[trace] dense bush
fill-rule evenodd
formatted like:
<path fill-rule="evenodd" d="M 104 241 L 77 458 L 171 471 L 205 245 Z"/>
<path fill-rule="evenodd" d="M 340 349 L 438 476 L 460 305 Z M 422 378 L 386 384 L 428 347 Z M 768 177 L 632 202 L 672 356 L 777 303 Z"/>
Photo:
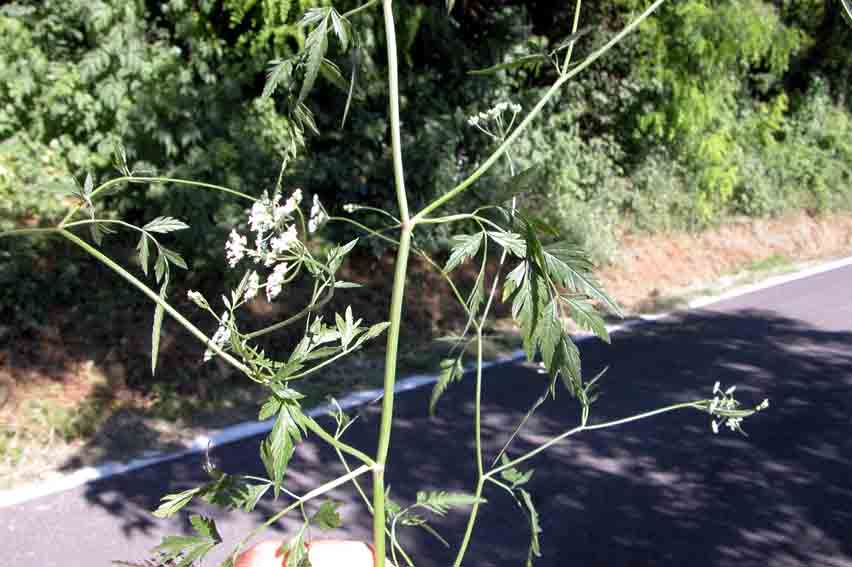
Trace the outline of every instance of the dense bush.
<path fill-rule="evenodd" d="M 549 220 L 586 247 L 599 262 L 613 258 L 620 230 L 693 229 L 720 222 L 729 214 L 771 215 L 794 209 L 825 211 L 849 206 L 850 36 L 832 0 L 794 0 L 780 5 L 763 0 L 691 0 L 666 4 L 641 30 L 557 97 L 548 119 L 530 128 L 513 153 L 518 169 L 539 165 L 539 177 L 521 206 L 546 209 Z M 257 195 L 273 185 L 294 132 L 279 101 L 259 100 L 269 61 L 288 56 L 305 43 L 304 31 L 293 20 L 313 1 L 241 0 L 168 1 L 70 0 L 65 3 L 18 0 L 0 6 L 0 228 L 53 219 L 67 190 L 90 170 L 98 180 L 112 174 L 113 144 L 122 142 L 139 169 L 209 181 Z M 486 143 L 469 144 L 475 133 L 466 121 L 486 101 L 511 100 L 526 105 L 554 75 L 548 64 L 508 68 L 487 76 L 468 73 L 526 55 L 548 52 L 569 26 L 565 12 L 537 2 L 457 3 L 452 20 L 443 16 L 443 5 L 399 1 L 397 5 L 401 49 L 407 180 L 414 207 L 447 189 L 487 155 Z M 385 75 L 379 15 L 363 14 L 354 57 L 329 51 L 345 80 L 355 71 L 354 101 L 345 126 L 352 152 L 340 152 L 340 114 L 324 112 L 347 97 L 333 76 L 323 77 L 311 103 L 319 133 L 309 133 L 311 161 L 290 163 L 288 183 L 320 194 L 333 212 L 349 200 L 384 205 L 392 198 L 384 93 L 370 77 Z M 153 212 L 186 218 L 194 228 L 182 236 L 181 247 L 196 258 L 195 270 L 207 270 L 204 252 L 221 239 L 240 211 L 215 196 L 140 185 L 113 198 L 110 207 L 125 218 L 147 218 Z M 584 7 L 588 28 L 576 47 L 579 55 L 593 50 L 645 3 L 638 0 L 621 0 L 607 5 Z M 436 229 L 418 243 L 427 247 L 445 246 L 444 229 Z M 4 296 L 3 315 L 13 305 L 36 303 Z M 22 272 L 4 263 L 0 279 Z M 477 187 L 480 196 L 490 190 L 487 178 Z M 474 191 L 458 208 L 478 202 Z M 348 0 L 336 6 L 342 11 L 357 4 Z"/>

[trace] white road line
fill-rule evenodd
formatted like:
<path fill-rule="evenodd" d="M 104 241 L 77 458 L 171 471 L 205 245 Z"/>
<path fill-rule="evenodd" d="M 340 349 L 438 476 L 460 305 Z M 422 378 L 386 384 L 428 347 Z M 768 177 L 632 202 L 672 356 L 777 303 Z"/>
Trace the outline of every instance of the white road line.
<path fill-rule="evenodd" d="M 102 465 L 85 467 L 46 481 L 0 492 L 0 508 L 7 507 L 45 496 L 69 490 L 95 480 L 104 479 L 154 465 L 179 459 L 191 455 L 205 453 L 209 448 L 223 445 L 268 432 L 274 423 L 271 419 L 263 422 L 247 422 L 234 425 L 199 436 L 184 444 L 186 449 L 166 454 L 154 454 L 124 463 L 110 462 Z M 740 296 L 852 265 L 852 256 L 793 273 L 771 278 L 760 283 L 735 289 L 718 296 L 699 298 L 689 303 L 689 309 L 697 309 L 724 300 Z M 383 392 L 380 388 L 352 393 L 337 401 L 344 410 L 357 407 L 379 400 Z M 436 383 L 437 375 L 416 375 L 397 381 L 395 392 L 403 392 L 417 389 Z M 643 315 L 635 320 L 607 327 L 610 333 L 624 332 L 637 325 L 652 322 L 670 315 L 669 313 Z M 518 361 L 525 357 L 524 351 L 515 351 L 509 355 L 484 364 L 484 368 Z M 305 412 L 312 417 L 324 415 L 334 409 L 328 404 L 324 404 Z M 575 337 L 575 341 L 579 342 L 593 338 L 592 334 L 582 334 Z"/>

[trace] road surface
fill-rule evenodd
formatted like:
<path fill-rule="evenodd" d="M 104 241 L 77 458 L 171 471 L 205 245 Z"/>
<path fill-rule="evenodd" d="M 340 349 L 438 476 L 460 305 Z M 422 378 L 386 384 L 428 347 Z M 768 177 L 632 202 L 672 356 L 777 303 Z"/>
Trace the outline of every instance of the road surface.
<path fill-rule="evenodd" d="M 852 567 L 852 268 L 846 267 L 718 303 L 698 311 L 639 326 L 613 337 L 612 346 L 589 340 L 580 347 L 587 376 L 609 365 L 601 398 L 593 408 L 592 422 L 612 419 L 678 401 L 707 397 L 715 381 L 737 386 L 740 399 L 756 403 L 768 396 L 772 408 L 746 421 L 747 438 L 726 431 L 713 436 L 708 416 L 692 411 L 666 415 L 614 429 L 583 433 L 534 461 L 535 474 L 529 486 L 541 514 L 543 555 L 537 566 Z M 162 494 L 188 488 L 204 477 L 199 458 L 188 458 L 95 483 L 0 510 L 0 564 L 17 567 L 107 566 L 112 559 L 141 559 L 165 535 L 186 530 L 186 515 L 162 522 L 149 515 Z M 418 489 L 470 490 L 474 479 L 472 425 L 472 377 L 468 376 L 445 395 L 436 418 L 427 417 L 428 389 L 399 395 L 388 477 L 395 499 L 410 502 Z M 518 363 L 491 368 L 486 374 L 483 430 L 486 450 L 491 456 L 545 386 L 532 367 Z M 465 566 L 523 565 L 529 533 L 514 504 L 499 491 L 489 489 Z M 290 489 L 302 492 L 341 473 L 333 454 L 311 440 L 303 445 L 291 466 Z M 564 393 L 541 409 L 520 440 L 519 449 L 573 426 L 578 418 L 574 402 Z M 213 514 L 228 545 L 260 522 L 276 505 L 265 499 L 254 514 L 228 513 L 195 505 L 187 511 Z M 218 448 L 212 455 L 224 470 L 263 474 L 257 458 L 258 437 Z M 419 567 L 447 566 L 452 557 L 426 533 L 406 532 L 404 538 Z M 341 489 L 332 494 L 344 504 L 345 535 L 369 540 L 369 522 L 352 489 Z M 369 408 L 347 434 L 348 440 L 371 452 L 378 424 L 376 408 Z M 452 515 L 436 524 L 455 543 L 462 533 L 464 516 Z M 286 523 L 269 535 L 282 535 L 296 524 Z"/>

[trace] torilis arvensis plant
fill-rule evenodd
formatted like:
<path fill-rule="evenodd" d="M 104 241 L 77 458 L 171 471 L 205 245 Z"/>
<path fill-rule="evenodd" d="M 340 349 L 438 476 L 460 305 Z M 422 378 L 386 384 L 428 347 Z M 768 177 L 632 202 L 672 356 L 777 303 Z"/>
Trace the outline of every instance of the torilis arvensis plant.
<path fill-rule="evenodd" d="M 466 179 L 414 214 L 409 210 L 401 144 L 397 52 L 392 0 L 373 0 L 342 15 L 332 7 L 310 8 L 300 24 L 310 29 L 302 52 L 291 59 L 272 61 L 263 97 L 276 97 L 291 117 L 291 141 L 276 185 L 259 198 L 203 182 L 140 175 L 131 169 L 123 149 L 116 152 L 116 164 L 122 175 L 96 186 L 90 174 L 74 193 L 79 201 L 56 227 L 15 229 L 0 236 L 60 234 L 120 275 L 156 304 L 152 337 L 152 371 L 156 369 L 160 328 L 166 312 L 207 346 L 205 360 L 217 357 L 268 390 L 269 397 L 259 410 L 259 419 L 275 421 L 259 450 L 267 477 L 228 475 L 208 464 L 209 483 L 164 498 L 154 515 L 170 518 L 194 499 L 251 512 L 264 495 L 287 500 L 278 511 L 236 545 L 223 566 L 250 565 L 242 551 L 247 542 L 289 513 L 302 515 L 302 528 L 275 548 L 279 563 L 293 567 L 321 561 L 309 553 L 310 528 L 335 528 L 342 522 L 334 501 L 311 502 L 343 484 L 354 483 L 372 517 L 375 564 L 415 565 L 396 536 L 403 527 L 423 527 L 434 533 L 425 514 L 444 515 L 451 507 L 469 508 L 469 518 L 457 549 L 454 566 L 463 564 L 487 484 L 510 492 L 525 513 L 530 529 L 529 564 L 539 555 L 539 524 L 533 496 L 524 487 L 532 474 L 526 462 L 558 442 L 585 431 L 616 426 L 666 412 L 690 408 L 708 414 L 713 433 L 723 426 L 742 432 L 742 420 L 769 405 L 766 401 L 746 410 L 734 397 L 734 388 L 713 387 L 712 398 L 677 404 L 609 422 L 590 422 L 596 380 L 582 376 L 578 350 L 564 326 L 567 319 L 609 341 L 600 309 L 619 315 L 619 306 L 597 284 L 585 253 L 556 239 L 544 223 L 516 208 L 515 194 L 523 191 L 529 170 L 517 172 L 511 156 L 512 145 L 560 88 L 630 34 L 665 1 L 656 0 L 620 32 L 580 61 L 572 60 L 582 9 L 577 0 L 570 34 L 551 51 L 495 66 L 482 72 L 496 72 L 511 66 L 552 64 L 558 78 L 528 112 L 508 100 L 469 118 L 468 123 L 494 151 Z M 441 363 L 429 410 L 434 411 L 442 393 L 463 375 L 462 355 L 472 346 L 476 353 L 473 436 L 475 443 L 476 477 L 471 492 L 420 492 L 408 507 L 392 501 L 384 477 L 393 422 L 398 347 L 409 255 L 420 255 L 444 277 L 447 286 L 466 314 L 467 324 L 454 340 L 451 356 Z M 304 138 L 316 128 L 306 102 L 320 72 L 342 78 L 339 68 L 326 57 L 330 41 L 336 41 L 340 52 L 360 49 L 356 25 L 359 13 L 377 8 L 383 11 L 388 64 L 389 126 L 397 210 L 390 212 L 352 203 L 342 207 L 349 217 L 332 217 L 316 196 L 282 186 L 287 163 L 305 149 Z M 133 184 L 153 183 L 187 189 L 223 192 L 246 203 L 246 224 L 234 227 L 222 250 L 228 269 L 243 272 L 239 285 L 217 299 L 190 290 L 189 299 L 219 324 L 210 338 L 170 305 L 167 292 L 174 268 L 186 269 L 185 259 L 162 243 L 168 233 L 189 227 L 172 217 L 158 217 L 141 227 L 100 214 L 98 198 Z M 495 302 L 507 301 L 523 336 L 523 347 L 530 360 L 539 359 L 548 380 L 547 398 L 563 386 L 581 405 L 580 423 L 527 452 L 516 453 L 511 445 L 526 419 L 521 422 L 498 454 L 487 460 L 482 448 L 481 386 L 483 378 L 483 333 Z M 345 433 L 350 421 L 340 408 L 334 413 L 336 428 L 331 432 L 303 412 L 299 383 L 382 335 L 387 342 L 380 432 L 376 452 L 369 455 L 346 442 Z M 366 322 L 349 307 L 342 313 L 326 312 L 331 296 L 356 285 L 337 279 L 338 270 L 357 240 L 317 252 L 310 240 L 330 222 L 347 222 L 397 248 L 390 311 L 386 322 Z M 334 448 L 348 473 L 301 495 L 287 490 L 287 470 L 296 447 L 310 433 Z M 186 567 L 197 562 L 222 541 L 213 519 L 197 515 L 190 517 L 194 535 L 166 537 L 156 551 L 155 563 Z M 269 301 L 287 301 L 286 286 L 297 280 L 312 283 L 311 301 L 293 316 L 265 328 L 251 330 L 241 327 L 237 311 L 261 294 Z M 510 179 L 501 202 L 465 213 L 439 216 L 439 210 L 475 184 L 484 174 L 501 168 Z M 442 268 L 416 245 L 417 227 L 428 224 L 455 224 L 466 229 L 453 237 L 450 257 Z M 138 234 L 137 253 L 143 276 L 136 276 L 99 250 L 103 237 L 120 229 Z M 289 325 L 299 325 L 305 333 L 290 353 L 269 353 L 258 347 L 255 339 Z M 478 262 L 479 270 L 472 289 L 464 293 L 453 281 L 453 270 L 465 262 Z M 384 215 L 386 226 L 368 227 L 357 219 L 363 209 Z M 355 85 L 341 113 L 345 123 Z M 91 243 L 78 233 L 81 228 L 91 231 Z M 366 474 L 372 477 L 371 491 L 361 482 Z M 486 272 L 496 258 L 497 273 Z M 152 277 L 154 288 L 142 279 Z"/>

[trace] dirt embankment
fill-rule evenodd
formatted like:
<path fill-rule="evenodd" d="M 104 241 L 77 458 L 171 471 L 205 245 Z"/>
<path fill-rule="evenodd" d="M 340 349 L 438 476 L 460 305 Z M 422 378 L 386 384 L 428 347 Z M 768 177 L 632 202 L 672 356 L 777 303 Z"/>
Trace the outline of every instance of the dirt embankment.
<path fill-rule="evenodd" d="M 614 263 L 599 270 L 598 274 L 607 290 L 623 304 L 628 311 L 641 310 L 653 304 L 655 298 L 672 295 L 686 289 L 712 285 L 718 279 L 736 272 L 756 268 L 773 259 L 791 264 L 848 255 L 852 250 L 852 214 L 838 214 L 815 217 L 802 213 L 775 219 L 745 219 L 697 234 L 682 233 L 649 235 L 628 235 L 622 240 L 618 259 Z"/>

